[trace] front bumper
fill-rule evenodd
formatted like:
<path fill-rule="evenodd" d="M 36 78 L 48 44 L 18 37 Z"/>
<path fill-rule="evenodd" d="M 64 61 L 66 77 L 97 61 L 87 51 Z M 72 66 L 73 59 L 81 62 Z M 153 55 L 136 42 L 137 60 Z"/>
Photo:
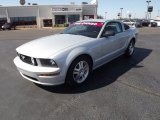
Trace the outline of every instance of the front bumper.
<path fill-rule="evenodd" d="M 63 84 L 65 82 L 65 78 L 63 77 L 66 75 L 61 75 L 60 68 L 45 67 L 35 66 L 25 63 L 22 61 L 21 61 L 19 57 L 16 57 L 14 60 L 14 64 L 15 64 L 18 70 L 22 76 L 23 77 L 28 80 L 38 84 L 50 86 L 48 85 L 56 85 Z"/>

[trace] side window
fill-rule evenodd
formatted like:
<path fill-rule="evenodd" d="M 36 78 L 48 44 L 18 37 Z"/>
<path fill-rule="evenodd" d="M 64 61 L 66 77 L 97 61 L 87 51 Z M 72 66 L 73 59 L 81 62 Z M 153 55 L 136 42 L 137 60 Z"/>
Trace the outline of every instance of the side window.
<path fill-rule="evenodd" d="M 126 29 L 127 31 L 130 27 L 128 25 L 124 24 L 125 31 Z"/>
<path fill-rule="evenodd" d="M 111 30 L 115 32 L 116 34 L 119 33 L 123 32 L 121 23 L 117 22 L 111 22 L 107 24 L 104 29 L 103 33 L 107 32 L 105 31 L 110 31 Z"/>

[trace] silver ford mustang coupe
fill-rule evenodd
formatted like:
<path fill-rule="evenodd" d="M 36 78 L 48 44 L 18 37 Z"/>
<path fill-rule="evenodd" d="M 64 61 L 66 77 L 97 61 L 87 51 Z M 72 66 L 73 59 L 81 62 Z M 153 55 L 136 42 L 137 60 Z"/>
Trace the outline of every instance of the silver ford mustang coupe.
<path fill-rule="evenodd" d="M 96 20 L 85 20 L 74 23 L 67 28 L 59 34 L 49 36 L 38 39 L 25 44 L 21 46 L 16 49 L 17 53 L 17 57 L 14 60 L 15 65 L 22 76 L 26 79 L 35 83 L 43 85 L 57 85 L 66 83 L 72 86 L 79 85 L 85 82 L 89 78 L 91 71 L 97 68 L 118 57 L 123 54 L 127 57 L 129 57 L 133 54 L 138 34 L 138 30 L 135 28 L 131 28 L 127 25 L 119 21 L 113 20 L 107 21 L 109 20 Z"/>

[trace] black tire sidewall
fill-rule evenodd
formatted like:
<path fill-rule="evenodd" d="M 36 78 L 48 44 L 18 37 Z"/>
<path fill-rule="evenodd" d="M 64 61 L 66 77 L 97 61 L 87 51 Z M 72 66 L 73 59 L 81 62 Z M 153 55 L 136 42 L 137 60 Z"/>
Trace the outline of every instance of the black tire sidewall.
<path fill-rule="evenodd" d="M 125 53 L 126 58 L 127 57 L 131 57 L 133 54 L 135 50 L 135 43 L 132 39 L 129 44 Z M 130 54 L 130 52 L 129 48 L 132 43 L 134 46 L 134 50 L 132 54 Z"/>
<path fill-rule="evenodd" d="M 81 57 L 77 57 L 71 64 L 68 70 L 65 82 L 69 85 L 72 86 L 78 86 L 83 84 L 89 79 L 92 69 L 92 65 L 90 59 L 84 56 L 79 56 Z M 84 82 L 80 83 L 78 83 L 74 80 L 73 75 L 73 71 L 75 67 L 80 61 L 86 61 L 88 63 L 89 67 L 89 72 L 88 76 Z"/>

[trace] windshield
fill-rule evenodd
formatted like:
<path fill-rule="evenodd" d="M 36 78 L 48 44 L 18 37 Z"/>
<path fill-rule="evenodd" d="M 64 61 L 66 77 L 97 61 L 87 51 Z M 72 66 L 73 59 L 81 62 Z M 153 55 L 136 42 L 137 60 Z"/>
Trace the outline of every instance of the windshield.
<path fill-rule="evenodd" d="M 62 34 L 67 34 L 80 35 L 93 38 L 97 38 L 98 35 L 103 25 L 103 23 L 99 22 L 78 22 L 76 23 L 75 23 L 71 25 L 62 32 Z"/>

